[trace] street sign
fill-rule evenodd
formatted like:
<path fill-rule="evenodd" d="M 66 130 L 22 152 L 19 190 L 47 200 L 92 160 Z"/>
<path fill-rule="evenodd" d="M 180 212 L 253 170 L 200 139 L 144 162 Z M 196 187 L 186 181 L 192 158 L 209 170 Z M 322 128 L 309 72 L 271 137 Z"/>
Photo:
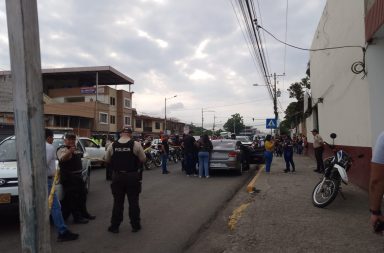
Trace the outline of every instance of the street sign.
<path fill-rule="evenodd" d="M 274 118 L 270 118 L 272 119 L 266 119 L 266 128 L 269 129 L 276 129 L 277 127 L 277 120 Z"/>

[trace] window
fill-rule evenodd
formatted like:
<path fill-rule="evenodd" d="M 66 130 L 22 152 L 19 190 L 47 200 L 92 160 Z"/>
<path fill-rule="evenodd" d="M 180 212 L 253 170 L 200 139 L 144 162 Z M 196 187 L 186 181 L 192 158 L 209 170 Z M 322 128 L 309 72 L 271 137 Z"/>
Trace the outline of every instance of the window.
<path fill-rule="evenodd" d="M 160 129 L 160 122 L 155 122 L 155 129 Z"/>
<path fill-rule="evenodd" d="M 131 100 L 126 98 L 124 98 L 124 107 L 127 108 L 131 108 Z"/>
<path fill-rule="evenodd" d="M 116 102 L 116 101 L 115 97 L 110 97 L 110 105 L 115 106 Z"/>
<path fill-rule="evenodd" d="M 108 124 L 108 114 L 106 113 L 100 112 L 99 115 L 99 123 L 106 124 Z"/>
<path fill-rule="evenodd" d="M 115 116 L 114 115 L 110 115 L 110 124 L 116 124 L 115 121 Z"/>
<path fill-rule="evenodd" d="M 129 125 L 130 127 L 131 123 L 131 118 L 128 116 L 124 116 L 124 125 L 128 126 Z"/>
<path fill-rule="evenodd" d="M 136 121 L 136 128 L 142 128 L 142 120 L 138 119 Z"/>
<path fill-rule="evenodd" d="M 318 111 L 318 107 L 317 105 L 312 109 L 313 111 L 313 128 L 317 129 L 318 130 L 319 130 L 319 126 Z"/>

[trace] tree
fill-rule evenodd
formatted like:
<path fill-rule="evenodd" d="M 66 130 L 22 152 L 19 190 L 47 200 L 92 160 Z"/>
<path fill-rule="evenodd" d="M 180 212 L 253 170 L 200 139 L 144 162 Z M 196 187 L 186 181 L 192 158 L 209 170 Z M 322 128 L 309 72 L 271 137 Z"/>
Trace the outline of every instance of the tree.
<path fill-rule="evenodd" d="M 245 126 L 243 122 L 243 117 L 238 113 L 232 115 L 231 114 L 232 118 L 229 118 L 225 124 L 223 126 L 225 130 L 232 133 L 239 134 L 245 127 Z"/>
<path fill-rule="evenodd" d="M 304 89 L 310 89 L 310 80 L 308 76 L 306 77 L 301 79 L 301 82 L 292 83 L 288 89 L 290 99 L 291 98 L 295 98 L 297 101 L 290 103 L 285 111 L 285 119 L 282 123 L 284 122 L 283 127 L 286 128 L 291 128 L 299 124 L 304 118 Z"/>

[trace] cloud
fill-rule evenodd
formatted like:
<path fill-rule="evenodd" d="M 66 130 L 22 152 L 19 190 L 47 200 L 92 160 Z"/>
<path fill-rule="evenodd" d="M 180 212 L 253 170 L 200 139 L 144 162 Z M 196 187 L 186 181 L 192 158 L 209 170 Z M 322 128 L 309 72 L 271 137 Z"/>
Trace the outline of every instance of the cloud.
<path fill-rule="evenodd" d="M 116 0 L 105 1 L 95 0 L 74 0 L 60 1 L 40 0 L 38 4 L 42 63 L 43 67 L 71 67 L 78 66 L 111 65 L 135 80 L 135 84 L 131 87 L 134 92 L 133 104 L 139 112 L 145 112 L 162 117 L 164 113 L 164 98 L 177 94 L 177 97 L 169 101 L 169 117 L 176 117 L 185 122 L 201 123 L 201 109 L 210 107 L 223 123 L 231 115 L 238 112 L 245 117 L 245 124 L 256 124 L 251 121 L 251 117 L 273 117 L 273 106 L 266 87 L 253 87 L 254 82 L 263 84 L 263 78 L 251 55 L 230 3 L 219 0 L 187 0 L 179 1 L 159 0 L 124 1 Z M 308 1 L 290 0 L 289 5 L 288 28 L 287 41 L 298 46 L 309 47 L 326 0 Z M 286 62 L 284 63 L 284 46 L 265 34 L 265 44 L 270 72 L 280 74 L 285 71 L 287 76 L 279 79 L 278 89 L 286 89 L 291 81 L 299 81 L 304 75 L 309 57 L 308 53 L 286 48 Z M 257 8 L 258 18 L 268 30 L 281 39 L 285 38 L 285 0 L 259 1 L 261 12 Z M 9 70 L 9 54 L 4 1 L 0 1 L 0 68 Z M 205 126 L 213 123 L 213 117 L 207 115 Z M 289 103 L 290 99 L 283 99 L 283 107 Z"/>

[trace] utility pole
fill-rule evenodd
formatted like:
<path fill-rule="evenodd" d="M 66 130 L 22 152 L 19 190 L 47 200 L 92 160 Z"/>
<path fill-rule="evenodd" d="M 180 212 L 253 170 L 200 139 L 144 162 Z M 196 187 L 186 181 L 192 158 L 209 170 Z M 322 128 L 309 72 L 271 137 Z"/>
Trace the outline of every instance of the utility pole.
<path fill-rule="evenodd" d="M 204 114 L 203 107 L 201 111 L 202 111 L 202 132 L 204 128 L 203 127 L 204 119 L 203 112 Z"/>
<path fill-rule="evenodd" d="M 6 0 L 6 12 L 8 29 L 11 69 L 12 74 L 14 115 L 18 169 L 18 184 L 20 217 L 21 251 L 27 253 L 51 253 L 48 207 L 47 176 L 43 112 L 43 84 L 42 80 L 39 36 L 37 0 Z"/>
<path fill-rule="evenodd" d="M 277 92 L 277 90 L 276 86 L 277 82 L 276 77 L 283 76 L 285 76 L 285 73 L 284 73 L 280 75 L 276 75 L 276 73 L 273 74 L 274 82 L 273 93 L 273 97 L 274 109 L 275 119 L 278 120 L 277 102 L 277 97 L 281 95 Z M 272 78 L 272 75 L 271 76 Z"/>

